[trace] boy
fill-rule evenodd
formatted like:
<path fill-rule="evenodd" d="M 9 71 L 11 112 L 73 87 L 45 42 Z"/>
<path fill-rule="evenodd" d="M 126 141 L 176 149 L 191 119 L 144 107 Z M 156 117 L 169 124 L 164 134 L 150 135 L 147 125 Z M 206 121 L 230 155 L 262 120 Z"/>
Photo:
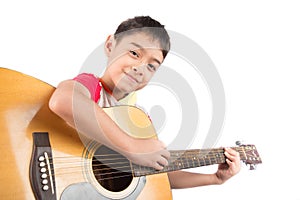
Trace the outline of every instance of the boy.
<path fill-rule="evenodd" d="M 118 152 L 126 157 L 134 163 L 145 166 L 153 167 L 157 170 L 162 170 L 164 166 L 168 165 L 168 158 L 171 156 L 166 147 L 161 141 L 154 139 L 139 139 L 131 137 L 118 127 L 101 108 L 118 105 L 120 100 L 127 96 L 131 92 L 141 89 L 147 85 L 164 60 L 170 48 L 170 42 L 168 34 L 163 25 L 148 16 L 142 16 L 129 19 L 120 24 L 114 35 L 109 35 L 106 41 L 104 49 L 108 59 L 107 67 L 102 77 L 98 78 L 91 74 L 80 74 L 72 80 L 67 80 L 60 83 L 50 99 L 49 105 L 50 109 L 85 136 L 93 139 Z M 178 171 L 168 173 L 169 180 L 172 188 L 186 188 L 206 185 L 221 184 L 239 172 L 240 168 L 240 160 L 239 155 L 235 150 L 225 148 L 225 154 L 227 159 L 225 164 L 220 164 L 216 173 L 212 174 L 203 174 Z"/>

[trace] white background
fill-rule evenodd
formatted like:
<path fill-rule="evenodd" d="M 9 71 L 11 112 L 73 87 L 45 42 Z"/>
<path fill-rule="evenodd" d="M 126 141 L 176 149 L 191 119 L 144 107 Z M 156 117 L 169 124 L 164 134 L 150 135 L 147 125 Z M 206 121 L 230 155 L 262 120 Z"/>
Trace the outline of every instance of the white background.
<path fill-rule="evenodd" d="M 298 168 L 300 163 L 297 136 L 300 132 L 299 120 L 300 116 L 299 74 L 300 32 L 300 7 L 296 0 L 268 1 L 259 0 L 245 1 L 234 0 L 222 1 L 141 1 L 114 1 L 0 1 L 0 66 L 24 72 L 56 86 L 59 81 L 72 77 L 78 73 L 82 64 L 90 53 L 104 41 L 107 35 L 113 33 L 120 22 L 130 17 L 138 15 L 149 15 L 166 25 L 167 29 L 176 31 L 197 42 L 207 53 L 215 64 L 222 79 L 226 96 L 226 118 L 221 137 L 218 142 L 219 146 L 233 145 L 236 140 L 245 140 L 245 143 L 252 143 L 256 145 L 263 160 L 263 164 L 255 171 L 250 171 L 244 166 L 238 175 L 223 185 L 172 191 L 175 199 L 208 199 L 212 200 L 223 199 L 242 199 L 246 200 L 259 199 L 284 199 L 293 200 L 300 199 L 298 181 L 300 177 Z M 215 167 L 195 169 L 200 172 L 215 172 Z"/>

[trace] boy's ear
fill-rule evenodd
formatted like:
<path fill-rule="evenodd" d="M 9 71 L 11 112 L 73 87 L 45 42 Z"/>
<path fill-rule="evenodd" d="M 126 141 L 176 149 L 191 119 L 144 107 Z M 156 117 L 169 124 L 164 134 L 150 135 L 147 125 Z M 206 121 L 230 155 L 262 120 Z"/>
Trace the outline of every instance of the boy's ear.
<path fill-rule="evenodd" d="M 113 39 L 114 41 L 113 35 L 109 35 L 106 40 L 104 48 L 106 55 L 109 57 L 113 47 Z"/>

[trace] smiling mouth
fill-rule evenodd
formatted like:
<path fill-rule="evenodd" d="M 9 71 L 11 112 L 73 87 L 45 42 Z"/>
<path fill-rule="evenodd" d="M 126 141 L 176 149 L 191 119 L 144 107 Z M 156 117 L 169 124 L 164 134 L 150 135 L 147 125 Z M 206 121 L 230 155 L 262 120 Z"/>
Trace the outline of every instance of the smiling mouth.
<path fill-rule="evenodd" d="M 128 79 L 132 81 L 132 82 L 139 83 L 137 79 L 131 75 L 125 72 L 125 74 L 128 78 Z"/>

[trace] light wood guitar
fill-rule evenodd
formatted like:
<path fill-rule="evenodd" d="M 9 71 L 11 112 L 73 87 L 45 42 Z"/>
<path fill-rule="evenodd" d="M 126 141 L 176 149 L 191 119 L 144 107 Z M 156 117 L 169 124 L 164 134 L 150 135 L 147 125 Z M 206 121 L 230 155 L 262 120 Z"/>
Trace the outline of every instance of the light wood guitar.
<path fill-rule="evenodd" d="M 221 163 L 225 162 L 224 149 L 220 148 L 211 149 L 170 151 L 171 155 L 168 166 L 159 171 L 146 167 L 138 166 L 128 161 L 125 157 L 94 141 L 90 141 L 83 137 L 61 119 L 49 110 L 48 105 L 49 98 L 55 89 L 54 87 L 37 79 L 19 72 L 0 67 L 0 154 L 1 158 L 0 167 L 0 199 L 13 199 L 28 200 L 37 199 L 41 200 L 70 199 L 117 199 L 164 200 L 173 199 L 168 179 L 167 172 L 172 171 Z M 119 106 L 117 107 L 105 108 L 105 112 L 125 131 L 134 137 L 142 138 L 157 137 L 154 128 L 146 114 L 138 108 L 130 106 Z M 248 164 L 260 164 L 261 160 L 254 145 L 242 145 L 234 148 L 239 152 L 242 160 Z"/>

